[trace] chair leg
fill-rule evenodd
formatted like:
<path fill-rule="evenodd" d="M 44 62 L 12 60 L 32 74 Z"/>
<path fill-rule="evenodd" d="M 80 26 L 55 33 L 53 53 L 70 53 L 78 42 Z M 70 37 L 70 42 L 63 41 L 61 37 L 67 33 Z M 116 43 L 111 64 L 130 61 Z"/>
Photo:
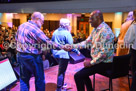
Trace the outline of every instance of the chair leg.
<path fill-rule="evenodd" d="M 113 91 L 112 84 L 112 80 L 113 79 L 109 78 L 109 91 Z"/>
<path fill-rule="evenodd" d="M 128 79 L 129 91 L 130 89 L 130 84 L 129 73 L 128 75 Z"/>
<path fill-rule="evenodd" d="M 93 90 L 95 91 L 95 73 L 93 76 Z"/>
<path fill-rule="evenodd" d="M 110 83 L 110 77 L 109 80 L 109 91 L 110 91 L 110 89 L 111 83 L 110 85 L 111 81 Z"/>
<path fill-rule="evenodd" d="M 112 78 L 111 81 L 111 91 L 113 91 L 112 82 Z"/>

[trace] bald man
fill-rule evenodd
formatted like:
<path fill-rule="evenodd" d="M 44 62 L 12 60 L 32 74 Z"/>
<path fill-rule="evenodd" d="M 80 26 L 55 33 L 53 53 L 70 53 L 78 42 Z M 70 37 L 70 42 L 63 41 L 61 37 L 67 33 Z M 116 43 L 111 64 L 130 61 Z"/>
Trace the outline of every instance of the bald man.
<path fill-rule="evenodd" d="M 120 33 L 118 39 L 118 43 L 117 44 L 118 46 L 116 50 L 116 56 L 118 56 L 125 55 L 129 53 L 129 48 L 127 48 L 124 44 L 124 38 L 127 31 L 133 20 L 133 11 L 130 11 L 128 14 L 128 15 L 125 21 L 122 25 L 120 31 Z"/>
<path fill-rule="evenodd" d="M 98 73 L 108 69 L 111 69 L 112 61 L 113 61 L 114 49 L 113 47 L 107 46 L 108 45 L 113 45 L 114 41 L 114 35 L 111 29 L 103 20 L 103 14 L 98 10 L 95 11 L 93 11 L 90 15 L 89 21 L 92 27 L 94 27 L 93 31 L 92 32 L 88 38 L 84 41 L 80 43 L 76 44 L 73 45 L 74 48 L 79 48 L 77 49 L 83 48 L 89 45 L 91 45 L 91 52 L 92 60 L 85 60 L 84 63 L 84 68 L 77 72 L 74 76 L 75 82 L 77 87 L 77 91 L 85 91 L 85 85 L 87 89 L 87 91 L 93 91 L 91 81 L 92 80 L 88 77 L 96 73 Z"/>
<path fill-rule="evenodd" d="M 44 20 L 44 15 L 39 12 L 34 12 L 31 17 L 31 18 L 32 19 L 27 22 L 20 25 L 17 31 L 16 37 L 17 47 L 16 46 L 17 54 L 17 60 L 19 61 L 20 65 L 20 90 L 23 91 L 29 91 L 29 81 L 32 75 L 33 74 L 35 78 L 35 87 L 36 91 L 45 91 L 45 80 L 43 66 L 42 57 L 41 59 L 42 50 L 45 51 L 46 47 L 44 50 L 41 44 L 43 44 L 45 43 L 49 45 L 53 45 L 56 48 L 62 48 L 62 46 L 58 44 L 51 42 L 48 37 L 45 36 L 44 32 L 40 29 L 43 24 Z"/>

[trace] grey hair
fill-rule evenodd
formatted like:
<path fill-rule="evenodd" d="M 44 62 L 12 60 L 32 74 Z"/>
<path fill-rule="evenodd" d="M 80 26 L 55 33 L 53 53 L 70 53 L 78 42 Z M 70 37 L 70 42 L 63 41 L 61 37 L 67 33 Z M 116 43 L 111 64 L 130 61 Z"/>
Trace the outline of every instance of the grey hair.
<path fill-rule="evenodd" d="M 66 18 L 61 18 L 60 21 L 60 25 L 61 27 L 65 27 L 70 26 L 70 21 Z"/>

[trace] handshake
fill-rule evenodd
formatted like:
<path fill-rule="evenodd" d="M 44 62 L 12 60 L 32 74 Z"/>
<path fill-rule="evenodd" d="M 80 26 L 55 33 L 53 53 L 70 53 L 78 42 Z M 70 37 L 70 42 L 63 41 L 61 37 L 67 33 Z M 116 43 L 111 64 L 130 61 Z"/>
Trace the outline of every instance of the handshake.
<path fill-rule="evenodd" d="M 63 46 L 62 49 L 66 51 L 71 51 L 75 52 L 79 55 L 80 55 L 80 51 L 78 51 L 76 47 L 75 48 L 73 44 L 69 45 L 71 44 L 67 44 Z"/>
<path fill-rule="evenodd" d="M 63 46 L 62 49 L 66 51 L 71 51 L 73 49 L 73 45 L 67 44 Z"/>

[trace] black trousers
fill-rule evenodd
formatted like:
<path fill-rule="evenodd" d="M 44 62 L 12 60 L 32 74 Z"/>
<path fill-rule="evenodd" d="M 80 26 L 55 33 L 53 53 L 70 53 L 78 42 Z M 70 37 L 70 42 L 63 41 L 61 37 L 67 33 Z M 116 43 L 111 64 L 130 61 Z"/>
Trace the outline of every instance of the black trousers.
<path fill-rule="evenodd" d="M 130 90 L 131 91 L 136 91 L 136 50 L 132 49 L 130 51 L 131 55 L 130 64 L 131 62 L 132 72 L 132 84 Z"/>
<path fill-rule="evenodd" d="M 64 59 L 60 58 L 59 60 L 58 58 L 59 67 L 57 81 L 57 91 L 61 91 L 61 89 L 64 83 L 65 74 L 68 64 L 69 59 Z"/>
<path fill-rule="evenodd" d="M 111 69 L 112 65 L 112 63 L 100 63 L 98 64 L 97 64 L 88 68 L 84 68 L 77 72 L 74 76 L 75 82 L 77 87 L 77 91 L 85 91 L 85 85 L 87 89 L 87 91 L 93 91 L 92 86 L 91 79 L 88 77 L 96 73 L 104 71 L 108 69 Z"/>

